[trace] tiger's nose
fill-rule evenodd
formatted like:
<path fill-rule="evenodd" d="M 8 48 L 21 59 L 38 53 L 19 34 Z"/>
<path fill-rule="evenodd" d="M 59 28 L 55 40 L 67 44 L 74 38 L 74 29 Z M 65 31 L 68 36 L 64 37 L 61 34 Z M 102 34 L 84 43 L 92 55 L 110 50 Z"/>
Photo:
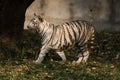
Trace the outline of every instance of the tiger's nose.
<path fill-rule="evenodd" d="M 27 26 L 28 30 L 30 27 L 31 26 Z"/>

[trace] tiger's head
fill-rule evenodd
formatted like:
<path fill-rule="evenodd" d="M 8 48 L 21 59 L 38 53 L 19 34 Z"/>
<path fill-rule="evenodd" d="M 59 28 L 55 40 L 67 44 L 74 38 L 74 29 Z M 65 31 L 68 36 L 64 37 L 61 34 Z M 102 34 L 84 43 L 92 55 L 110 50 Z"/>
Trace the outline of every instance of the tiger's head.
<path fill-rule="evenodd" d="M 34 17 L 32 18 L 27 26 L 28 29 L 33 29 L 38 30 L 39 29 L 39 25 L 43 22 L 43 18 L 41 18 L 38 14 L 37 16 L 34 12 Z"/>

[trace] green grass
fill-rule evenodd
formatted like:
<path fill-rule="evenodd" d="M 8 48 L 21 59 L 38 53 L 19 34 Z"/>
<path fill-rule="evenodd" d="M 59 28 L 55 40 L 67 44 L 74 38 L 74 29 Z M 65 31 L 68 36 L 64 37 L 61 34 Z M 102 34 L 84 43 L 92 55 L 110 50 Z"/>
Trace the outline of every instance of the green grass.
<path fill-rule="evenodd" d="M 3 44 L 0 47 L 0 80 L 120 80 L 120 56 L 119 58 L 120 50 L 120 33 L 112 33 L 104 31 L 105 32 L 101 32 L 97 33 L 96 40 L 95 49 L 94 54 L 91 50 L 91 54 L 87 64 L 83 64 L 77 65 L 75 66 L 71 64 L 72 60 L 75 58 L 74 51 L 70 50 L 66 50 L 65 53 L 66 51 L 67 60 L 68 60 L 66 64 L 63 64 L 61 61 L 60 57 L 52 51 L 46 56 L 44 61 L 43 62 L 43 63 L 38 65 L 33 63 L 33 59 L 34 60 L 37 58 L 40 47 L 40 39 L 38 39 L 38 35 L 27 33 L 24 34 L 22 43 L 19 44 L 17 48 L 10 48 Z"/>
<path fill-rule="evenodd" d="M 111 63 L 102 63 L 98 61 L 94 61 L 90 60 L 87 64 L 82 65 L 74 66 L 69 63 L 63 64 L 59 61 L 53 61 L 49 60 L 47 61 L 43 61 L 45 62 L 39 65 L 33 64 L 31 60 L 23 60 L 17 61 L 17 60 L 15 61 L 5 61 L 1 62 L 0 67 L 0 79 L 3 80 L 119 80 L 120 78 L 120 65 L 118 65 Z"/>

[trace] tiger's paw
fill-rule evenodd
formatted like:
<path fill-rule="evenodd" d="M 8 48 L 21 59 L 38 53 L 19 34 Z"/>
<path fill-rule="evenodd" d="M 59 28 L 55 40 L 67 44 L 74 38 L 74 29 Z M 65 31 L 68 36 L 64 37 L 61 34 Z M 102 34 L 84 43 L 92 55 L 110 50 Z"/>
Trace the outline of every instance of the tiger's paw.
<path fill-rule="evenodd" d="M 33 61 L 33 64 L 41 64 L 41 62 L 40 62 L 36 60 L 37 61 Z"/>
<path fill-rule="evenodd" d="M 75 61 L 73 61 L 72 64 L 74 66 L 76 66 L 80 64 L 79 62 Z"/>

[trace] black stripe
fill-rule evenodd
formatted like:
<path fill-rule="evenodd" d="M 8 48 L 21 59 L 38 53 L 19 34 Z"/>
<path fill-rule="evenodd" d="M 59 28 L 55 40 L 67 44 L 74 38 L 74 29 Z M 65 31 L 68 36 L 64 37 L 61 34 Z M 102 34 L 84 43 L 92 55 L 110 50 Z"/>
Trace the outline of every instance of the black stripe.
<path fill-rule="evenodd" d="M 71 28 L 68 24 L 69 24 L 68 22 L 66 28 L 69 35 L 70 41 L 73 42 L 71 34 L 68 28 L 68 27 Z"/>
<path fill-rule="evenodd" d="M 62 41 L 62 37 L 64 36 L 64 40 L 67 40 L 65 39 L 65 35 L 64 26 L 62 25 L 58 26 L 61 27 L 62 32 L 61 35 L 59 48 L 62 47 L 62 43 L 61 45 Z"/>
<path fill-rule="evenodd" d="M 82 21 L 78 20 L 76 22 L 78 23 L 80 28 L 82 27 L 82 23 L 81 25 Z"/>
<path fill-rule="evenodd" d="M 87 44 L 85 44 L 81 46 L 80 49 L 82 52 L 83 53 L 87 51 L 88 49 L 87 48 Z"/>
<path fill-rule="evenodd" d="M 40 34 L 42 34 L 44 30 L 44 27 L 43 30 L 40 30 Z"/>
<path fill-rule="evenodd" d="M 75 38 L 76 38 L 76 34 L 75 36 L 76 33 L 73 28 L 75 26 L 73 24 L 75 23 L 72 22 L 67 23 L 69 24 L 70 28 L 71 28 Z"/>
<path fill-rule="evenodd" d="M 74 25 L 77 26 L 78 26 L 76 23 L 76 21 L 73 21 Z"/>
<path fill-rule="evenodd" d="M 55 35 L 56 31 L 56 26 L 53 26 L 53 31 L 52 35 L 50 39 L 51 39 L 51 42 L 53 42 L 53 39 Z"/>
<path fill-rule="evenodd" d="M 78 40 L 79 38 L 78 42 L 81 40 L 80 37 L 82 29 L 82 25 L 83 26 L 80 22 L 82 21 L 78 20 L 76 21 L 79 26 L 78 25 L 79 31 L 79 36 Z"/>
<path fill-rule="evenodd" d="M 62 46 L 61 45 L 62 41 L 62 37 L 64 32 L 63 29 L 63 27 L 59 26 L 61 29 L 61 33 L 62 31 L 60 38 L 59 42 L 60 40 L 60 44 L 58 46 L 59 50 Z"/>
<path fill-rule="evenodd" d="M 83 21 L 77 21 L 80 26 L 81 30 L 80 34 L 83 34 L 80 36 L 82 37 L 78 39 L 81 39 L 78 41 L 82 43 L 78 45 L 82 45 L 84 40 L 84 34 L 85 30 L 84 32 L 85 29 L 83 23 Z M 84 33 L 82 33 L 82 32 L 83 32 Z"/>
<path fill-rule="evenodd" d="M 63 25 L 67 24 L 69 26 L 71 25 L 67 22 L 64 24 Z"/>
<path fill-rule="evenodd" d="M 58 46 L 59 49 L 63 46 L 61 45 L 62 41 L 62 37 L 63 31 L 61 34 L 60 41 L 59 39 L 60 43 Z"/>
<path fill-rule="evenodd" d="M 56 46 L 59 43 L 59 39 L 57 39 L 56 43 L 52 45 L 53 47 Z M 55 26 L 57 28 L 54 34 L 55 35 L 57 31 L 60 30 L 58 28 L 60 28 L 60 26 Z M 61 42 L 60 42 L 60 44 L 57 46 L 59 49 L 61 46 L 60 46 Z M 60 40 L 60 41 L 62 41 L 62 40 Z M 52 42 L 54 42 L 53 40 Z M 62 35 L 62 34 L 59 34 Z M 61 37 L 61 36 L 60 36 Z M 61 39 L 61 38 L 60 38 Z"/>
<path fill-rule="evenodd" d="M 65 37 L 65 30 L 63 24 L 62 26 L 63 30 L 62 28 L 64 37 L 65 43 L 66 45 L 67 43 L 67 41 Z"/>
<path fill-rule="evenodd" d="M 48 29 L 45 31 L 45 28 L 47 25 L 43 24 L 44 27 L 42 31 L 41 34 L 44 34 L 42 35 L 43 38 L 45 36 L 45 34 Z M 44 31 L 45 31 L 45 32 Z M 43 32 L 44 32 L 44 33 Z"/>
<path fill-rule="evenodd" d="M 80 36 L 80 28 L 81 24 L 80 26 L 79 24 L 76 20 L 75 23 L 77 26 L 76 26 L 78 30 L 79 33 L 78 40 Z"/>
<path fill-rule="evenodd" d="M 56 31 L 55 26 L 53 26 L 53 31 L 51 36 L 49 40 L 44 44 L 46 44 L 45 48 L 47 45 L 48 43 L 49 45 L 49 43 L 52 39 L 54 37 L 55 31 L 55 29 Z M 45 34 L 49 28 L 52 28 L 50 27 L 46 30 Z M 50 24 L 49 26 L 51 26 Z M 47 35 L 46 34 L 46 36 L 47 36 Z"/>
<path fill-rule="evenodd" d="M 72 42 L 71 39 L 72 38 L 69 32 L 68 26 L 69 25 L 65 24 L 64 29 L 65 27 L 68 35 L 68 37 L 70 41 L 71 42 Z M 68 47 L 70 45 L 67 40 L 66 38 L 67 44 Z M 65 39 L 66 37 L 67 35 L 65 35 Z"/>
<path fill-rule="evenodd" d="M 87 27 L 85 26 L 87 26 L 85 22 L 83 22 L 84 28 L 84 33 L 83 38 L 84 36 L 82 44 L 84 44 L 86 40 L 87 36 L 87 29 L 86 31 Z"/>
<path fill-rule="evenodd" d="M 76 42 L 77 39 L 77 35 L 75 29 L 73 28 L 78 26 L 75 25 L 75 22 L 72 22 L 73 27 L 72 25 L 71 29 L 72 28 L 75 39 Z M 76 43 L 75 41 L 74 44 Z"/>

